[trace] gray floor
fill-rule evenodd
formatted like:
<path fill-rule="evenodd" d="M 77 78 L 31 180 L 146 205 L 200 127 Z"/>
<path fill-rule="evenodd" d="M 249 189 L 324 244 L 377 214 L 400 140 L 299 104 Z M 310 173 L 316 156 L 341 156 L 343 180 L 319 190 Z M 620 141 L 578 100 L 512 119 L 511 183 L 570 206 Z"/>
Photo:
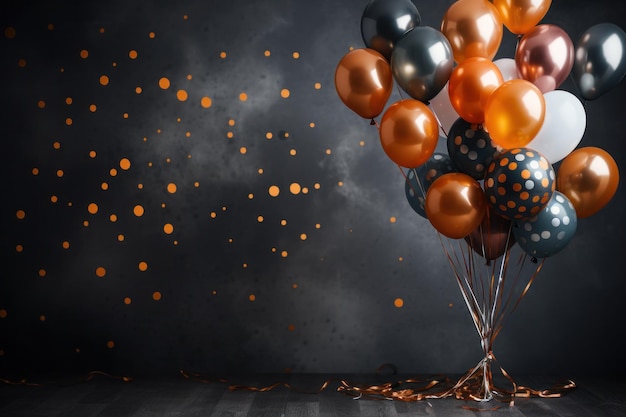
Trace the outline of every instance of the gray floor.
<path fill-rule="evenodd" d="M 344 380 L 349 387 L 382 385 L 381 376 L 371 375 L 331 376 L 327 375 L 263 375 L 231 377 L 225 380 L 194 377 L 186 378 L 183 374 L 156 378 L 133 378 L 127 381 L 105 374 L 95 374 L 81 377 L 34 381 L 4 380 L 0 386 L 0 416 L 5 417 L 124 417 L 128 416 L 139 417 L 155 416 L 182 417 L 200 416 L 217 417 L 250 417 L 273 416 L 302 417 L 325 416 L 331 417 L 382 416 L 499 416 L 626 417 L 626 381 L 597 378 L 582 378 L 576 381 L 577 387 L 560 398 L 517 398 L 513 406 L 505 402 L 493 400 L 485 403 L 448 398 L 442 399 L 426 399 L 418 401 L 378 400 L 366 397 L 357 398 L 339 390 Z M 538 390 L 552 386 L 549 378 L 532 378 L 524 384 Z M 384 381 L 398 381 L 406 379 L 388 375 Z M 241 389 L 231 389 L 235 385 Z"/>

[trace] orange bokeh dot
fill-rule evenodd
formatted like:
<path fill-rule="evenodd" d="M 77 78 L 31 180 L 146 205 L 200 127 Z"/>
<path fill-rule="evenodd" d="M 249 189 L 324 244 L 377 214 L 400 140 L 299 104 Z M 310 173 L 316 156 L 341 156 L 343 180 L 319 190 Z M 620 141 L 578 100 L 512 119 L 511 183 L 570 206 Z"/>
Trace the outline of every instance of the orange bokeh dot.
<path fill-rule="evenodd" d="M 285 88 L 281 90 L 280 94 L 282 98 L 288 98 L 290 95 L 290 91 L 287 89 Z"/>
<path fill-rule="evenodd" d="M 302 188 L 301 188 L 300 184 L 296 183 L 292 183 L 291 185 L 290 183 L 290 192 L 295 195 L 299 194 L 300 193 Z"/>
<path fill-rule="evenodd" d="M 130 305 L 132 301 L 130 297 L 125 297 L 123 301 L 124 301 L 124 304 L 129 305 Z"/>
<path fill-rule="evenodd" d="M 212 99 L 210 97 L 206 96 L 204 97 L 202 97 L 200 101 L 202 107 L 207 108 L 211 107 L 212 103 Z"/>
<path fill-rule="evenodd" d="M 87 50 L 84 49 L 80 51 L 80 57 L 84 59 L 86 59 L 88 57 L 89 53 Z"/>
<path fill-rule="evenodd" d="M 176 193 L 177 189 L 177 188 L 176 184 L 172 183 L 169 183 L 167 186 L 167 191 L 172 194 Z"/>
<path fill-rule="evenodd" d="M 133 212 L 135 216 L 139 217 L 143 216 L 143 215 L 145 211 L 142 205 L 137 205 L 133 208 Z"/>
<path fill-rule="evenodd" d="M 163 77 L 159 79 L 158 84 L 161 89 L 168 89 L 170 86 L 170 80 L 168 79 L 169 78 Z"/>
<path fill-rule="evenodd" d="M 112 340 L 108 340 L 110 341 L 107 341 L 107 347 L 110 349 L 114 348 L 115 344 L 116 343 Z"/>
<path fill-rule="evenodd" d="M 88 212 L 91 214 L 96 214 L 98 211 L 98 206 L 97 204 L 92 202 L 88 206 Z"/>
<path fill-rule="evenodd" d="M 99 79 L 100 84 L 104 86 L 108 85 L 110 81 L 109 77 L 106 75 L 101 75 Z"/>
<path fill-rule="evenodd" d="M 164 233 L 168 234 L 172 234 L 174 229 L 173 225 L 169 223 L 168 223 L 164 225 L 163 228 Z"/>
<path fill-rule="evenodd" d="M 122 158 L 119 163 L 121 169 L 126 170 L 127 170 L 131 167 L 131 163 L 129 159 L 127 158 Z"/>
<path fill-rule="evenodd" d="M 254 294 L 250 294 L 248 297 L 249 301 L 254 301 L 256 300 L 256 296 Z"/>
<path fill-rule="evenodd" d="M 394 306 L 398 308 L 399 308 L 403 307 L 404 303 L 403 299 L 401 298 L 396 298 L 394 301 Z"/>
<path fill-rule="evenodd" d="M 26 214 L 25 211 L 20 209 L 21 210 L 17 210 L 16 215 L 17 218 L 21 220 L 25 218 Z"/>
<path fill-rule="evenodd" d="M 7 311 L 4 309 L 0 309 L 0 319 L 3 319 L 7 317 Z"/>
<path fill-rule="evenodd" d="M 103 277 L 106 275 L 106 269 L 104 267 L 100 266 L 98 267 L 97 267 L 95 272 L 97 276 L 102 278 Z"/>
<path fill-rule="evenodd" d="M 135 50 L 130 50 L 129 53 L 129 57 L 132 59 L 136 59 L 138 55 L 137 51 Z"/>
<path fill-rule="evenodd" d="M 244 92 L 243 92 L 239 94 L 239 99 L 242 101 L 247 101 L 248 97 L 248 95 Z"/>
<path fill-rule="evenodd" d="M 273 185 L 269 187 L 268 191 L 269 195 L 273 197 L 277 197 L 280 193 L 280 190 L 278 186 L 274 185 Z"/>
<path fill-rule="evenodd" d="M 158 301 L 161 300 L 162 296 L 161 292 L 157 291 L 155 291 L 154 293 L 153 291 L 152 297 L 154 301 Z"/>
<path fill-rule="evenodd" d="M 180 89 L 182 90 L 178 90 L 176 94 L 178 100 L 181 101 L 185 101 L 188 99 L 188 95 L 187 91 Z"/>
<path fill-rule="evenodd" d="M 143 272 L 147 270 L 148 269 L 148 265 L 147 262 L 143 261 L 140 261 L 138 265 L 138 269 Z"/>

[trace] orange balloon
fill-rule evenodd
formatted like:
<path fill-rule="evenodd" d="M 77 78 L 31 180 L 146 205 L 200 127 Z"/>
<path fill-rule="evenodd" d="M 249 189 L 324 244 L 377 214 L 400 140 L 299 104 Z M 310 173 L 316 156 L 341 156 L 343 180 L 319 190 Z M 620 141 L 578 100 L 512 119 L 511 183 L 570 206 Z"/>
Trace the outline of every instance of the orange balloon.
<path fill-rule="evenodd" d="M 406 168 L 415 168 L 425 163 L 433 153 L 437 145 L 439 137 L 439 125 L 436 117 L 427 105 L 420 101 L 413 99 L 404 99 L 394 103 L 385 111 L 380 122 L 379 133 L 381 144 L 388 157 L 397 164 Z"/>
<path fill-rule="evenodd" d="M 382 54 L 372 49 L 362 48 L 348 52 L 340 61 L 335 72 L 335 86 L 339 97 L 346 106 L 363 118 L 371 119 L 379 115 L 383 110 L 391 94 L 393 86 L 393 75 L 389 64 Z"/>
<path fill-rule="evenodd" d="M 532 82 L 522 79 L 513 79 L 505 82 L 493 91 L 487 101 L 485 109 L 485 119 L 484 126 L 489 133 L 493 142 L 505 149 L 520 148 L 526 145 L 536 136 L 543 124 L 545 116 L 546 103 L 542 92 Z"/>
<path fill-rule="evenodd" d="M 551 0 L 493 0 L 493 4 L 500 14 L 502 22 L 512 33 L 520 35 L 526 33 L 541 21 L 548 11 L 551 5 Z"/>
<path fill-rule="evenodd" d="M 477 56 L 493 60 L 500 46 L 503 35 L 503 26 L 500 15 L 492 3 L 486 0 L 457 0 L 448 8 L 442 20 L 441 31 L 446 37 L 451 45 L 455 62 L 460 63 L 470 57 Z"/>
<path fill-rule="evenodd" d="M 556 176 L 556 189 L 566 195 L 573 205 L 578 218 L 584 218 L 593 215 L 607 204 L 615 194 L 619 183 L 619 172 L 617 164 L 609 153 L 600 148 L 594 147 L 583 147 L 573 151 L 562 160 Z"/>
<path fill-rule="evenodd" d="M 468 235 L 478 227 L 484 218 L 487 208 L 487 202 L 484 191 L 479 183 L 469 175 L 462 173 L 455 172 L 442 175 L 431 184 L 426 194 L 425 205 L 425 212 L 430 222 L 438 232 L 452 239 L 459 239 Z"/>
<path fill-rule="evenodd" d="M 484 122 L 484 118 L 485 106 L 488 98 L 493 91 L 504 82 L 500 69 L 490 60 L 480 57 L 472 57 L 465 60 L 454 69 L 449 79 L 448 92 L 452 106 L 461 118 L 470 123 L 481 124 Z"/>

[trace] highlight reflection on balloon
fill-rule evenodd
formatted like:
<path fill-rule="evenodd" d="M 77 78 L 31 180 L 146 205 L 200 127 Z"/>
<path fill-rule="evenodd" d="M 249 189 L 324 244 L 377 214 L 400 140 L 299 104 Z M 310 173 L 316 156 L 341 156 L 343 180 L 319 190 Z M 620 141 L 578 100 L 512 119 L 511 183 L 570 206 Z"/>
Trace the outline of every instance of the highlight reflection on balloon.
<path fill-rule="evenodd" d="M 613 197 L 618 187 L 619 181 L 619 172 L 617 164 L 611 155 L 603 149 L 596 147 L 584 147 L 575 150 L 563 159 L 557 172 L 557 189 L 568 197 L 575 208 L 578 218 L 584 218 L 593 215 L 607 204 Z"/>
<path fill-rule="evenodd" d="M 370 119 L 379 115 L 383 110 L 391 94 L 393 85 L 393 78 L 390 66 L 383 56 L 375 50 L 366 48 L 349 51 L 338 63 L 335 73 L 335 86 L 339 97 L 346 106 L 362 117 Z"/>

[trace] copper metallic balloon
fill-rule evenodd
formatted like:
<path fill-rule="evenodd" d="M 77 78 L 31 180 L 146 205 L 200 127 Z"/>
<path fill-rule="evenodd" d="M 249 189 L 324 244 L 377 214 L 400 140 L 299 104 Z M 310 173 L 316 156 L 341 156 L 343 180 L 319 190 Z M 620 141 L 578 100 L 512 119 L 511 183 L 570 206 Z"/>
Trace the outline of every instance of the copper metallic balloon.
<path fill-rule="evenodd" d="M 428 219 L 434 228 L 440 233 L 451 239 L 459 239 L 465 237 L 477 228 L 483 219 L 487 206 L 486 198 L 480 183 L 468 175 L 461 173 L 448 173 L 441 176 L 432 183 L 426 194 L 425 209 Z"/>
<path fill-rule="evenodd" d="M 393 77 L 389 63 L 379 52 L 368 48 L 363 48 L 348 52 L 340 61 L 335 72 L 335 85 L 338 96 L 346 106 L 363 118 L 371 119 L 379 115 L 383 110 L 391 94 L 393 86 Z"/>
<path fill-rule="evenodd" d="M 427 162 L 435 150 L 439 137 L 439 125 L 436 117 L 427 105 L 415 99 L 404 99 L 394 103 L 386 110 L 381 119 L 379 133 L 381 144 L 388 157 L 397 164 L 406 168 L 416 168 Z"/>
<path fill-rule="evenodd" d="M 493 4 L 486 0 L 458 0 L 448 8 L 442 20 L 441 31 L 451 44 L 455 61 L 459 63 L 470 57 L 478 56 L 492 60 L 498 51 L 503 37 L 503 25 L 499 14 Z"/>
<path fill-rule="evenodd" d="M 546 105 L 542 92 L 533 84 L 529 81 L 521 79 L 515 79 L 505 82 L 493 91 L 487 101 L 485 108 L 485 120 L 484 125 L 494 142 L 501 147 L 506 149 L 524 147 L 537 135 L 544 122 Z"/>
<path fill-rule="evenodd" d="M 500 15 L 503 23 L 507 28 L 511 32 L 519 35 L 524 34 L 530 30 L 541 21 L 548 11 L 551 5 L 551 0 L 493 0 L 493 3 Z"/>
<path fill-rule="evenodd" d="M 544 24 L 534 27 L 521 37 L 515 55 L 516 66 L 522 78 L 532 82 L 544 93 L 554 90 L 562 84 L 568 77 L 573 67 L 574 61 L 574 45 L 567 32 L 558 26 L 551 24 Z"/>
<path fill-rule="evenodd" d="M 491 93 L 504 82 L 503 78 L 499 69 L 491 60 L 480 57 L 472 57 L 465 60 L 453 70 L 449 80 L 448 91 L 450 102 L 455 110 L 462 119 L 468 122 L 476 124 L 482 124 L 485 119 L 485 108 L 487 100 Z"/>
<path fill-rule="evenodd" d="M 618 187 L 619 181 L 619 172 L 617 164 L 610 154 L 601 148 L 593 147 L 584 147 L 575 150 L 563 159 L 558 170 L 556 179 L 557 189 L 565 195 L 574 206 L 578 218 L 584 218 L 593 215 L 607 204 L 613 197 Z"/>

